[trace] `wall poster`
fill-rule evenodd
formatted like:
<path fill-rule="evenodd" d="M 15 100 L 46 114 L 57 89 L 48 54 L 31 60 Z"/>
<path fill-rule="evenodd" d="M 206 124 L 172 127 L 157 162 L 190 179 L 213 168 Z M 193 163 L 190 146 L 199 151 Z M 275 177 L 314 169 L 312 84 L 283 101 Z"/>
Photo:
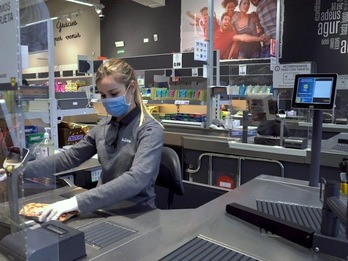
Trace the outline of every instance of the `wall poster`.
<path fill-rule="evenodd" d="M 220 49 L 220 60 L 243 59 L 259 59 L 271 57 L 270 50 L 270 43 L 271 39 L 276 39 L 277 4 L 277 0 L 218 0 L 214 2 L 214 16 L 213 20 L 214 26 L 214 50 Z M 181 52 L 194 52 L 194 43 L 196 39 L 208 40 L 208 0 L 203 1 L 191 0 L 182 0 L 181 21 Z"/>
<path fill-rule="evenodd" d="M 301 0 L 284 1 L 284 19 L 283 38 L 282 57 L 281 62 L 291 62 L 312 61 L 317 64 L 317 71 L 321 73 L 327 73 L 331 72 L 335 73 L 344 74 L 348 74 L 348 0 L 309 0 L 305 3 Z M 297 16 L 293 16 L 294 12 L 296 12 Z"/>

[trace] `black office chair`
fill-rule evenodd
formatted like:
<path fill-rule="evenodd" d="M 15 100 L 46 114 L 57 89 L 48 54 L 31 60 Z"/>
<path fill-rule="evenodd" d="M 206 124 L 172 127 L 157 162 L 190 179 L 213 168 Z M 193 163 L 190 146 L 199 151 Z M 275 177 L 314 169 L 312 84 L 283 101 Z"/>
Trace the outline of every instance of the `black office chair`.
<path fill-rule="evenodd" d="M 174 194 L 179 195 L 184 195 L 184 189 L 183 185 L 182 178 L 181 166 L 179 158 L 176 152 L 172 148 L 163 146 L 163 148 L 160 166 L 159 172 L 158 176 L 156 180 L 156 185 L 163 187 L 168 189 L 167 207 L 169 210 L 172 206 L 174 197 Z"/>

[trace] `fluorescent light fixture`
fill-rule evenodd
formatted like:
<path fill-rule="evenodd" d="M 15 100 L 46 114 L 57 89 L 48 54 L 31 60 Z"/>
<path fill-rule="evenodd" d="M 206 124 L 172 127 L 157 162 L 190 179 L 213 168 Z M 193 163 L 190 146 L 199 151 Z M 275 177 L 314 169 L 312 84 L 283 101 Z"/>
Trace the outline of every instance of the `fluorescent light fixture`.
<path fill-rule="evenodd" d="M 51 17 L 51 18 L 38 21 L 25 24 L 25 25 L 19 27 L 21 28 L 37 24 L 44 22 L 46 22 L 50 20 L 55 20 L 59 18 L 56 16 L 55 17 Z"/>
<path fill-rule="evenodd" d="M 83 5 L 89 6 L 91 7 L 96 5 L 92 3 L 87 0 L 83 1 L 85 0 L 66 0 L 66 1 L 75 3 Z"/>

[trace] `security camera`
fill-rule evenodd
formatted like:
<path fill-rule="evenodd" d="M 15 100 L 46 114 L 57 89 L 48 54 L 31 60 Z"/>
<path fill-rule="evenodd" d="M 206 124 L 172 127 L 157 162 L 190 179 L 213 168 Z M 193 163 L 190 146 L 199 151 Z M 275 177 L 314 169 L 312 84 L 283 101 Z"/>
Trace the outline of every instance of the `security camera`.
<path fill-rule="evenodd" d="M 101 14 L 98 15 L 100 20 L 103 20 L 105 17 L 105 15 L 101 13 Z"/>

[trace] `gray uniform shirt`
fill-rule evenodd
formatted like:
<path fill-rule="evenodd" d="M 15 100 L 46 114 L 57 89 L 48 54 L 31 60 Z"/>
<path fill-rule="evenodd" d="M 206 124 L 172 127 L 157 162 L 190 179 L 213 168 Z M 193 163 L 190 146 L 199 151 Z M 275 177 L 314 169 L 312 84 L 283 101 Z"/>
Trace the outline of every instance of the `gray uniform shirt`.
<path fill-rule="evenodd" d="M 138 204 L 143 204 L 154 207 L 155 191 L 154 193 L 155 181 L 158 174 L 163 144 L 163 128 L 157 121 L 145 114 L 145 122 L 139 127 L 140 115 L 140 110 L 137 106 L 118 123 L 113 119 L 107 119 L 103 120 L 86 135 L 83 139 L 68 150 L 43 159 L 29 162 L 26 167 L 24 173 L 24 177 L 42 176 L 46 176 L 75 167 L 97 154 L 102 168 L 102 175 L 97 187 L 76 195 L 79 208 L 81 213 L 91 212 L 97 209 L 110 206 L 124 200 L 129 200 Z"/>

